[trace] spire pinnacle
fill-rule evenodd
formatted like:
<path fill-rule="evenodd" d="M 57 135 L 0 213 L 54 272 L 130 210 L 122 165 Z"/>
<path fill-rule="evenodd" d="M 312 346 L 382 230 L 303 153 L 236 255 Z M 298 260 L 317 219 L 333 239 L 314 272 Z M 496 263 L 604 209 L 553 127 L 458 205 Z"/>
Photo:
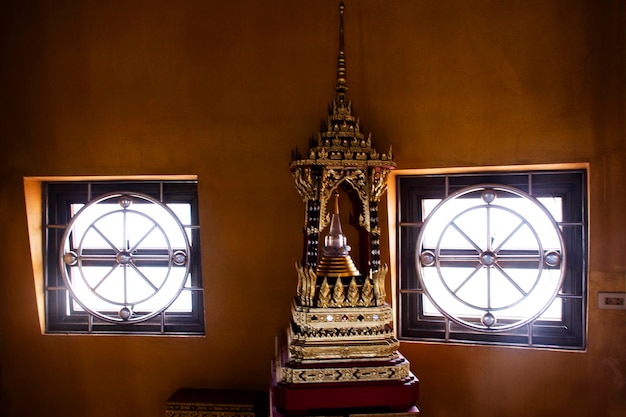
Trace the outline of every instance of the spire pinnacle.
<path fill-rule="evenodd" d="M 342 1 L 339 5 L 340 24 L 339 29 L 339 45 L 337 69 L 337 84 L 335 88 L 337 95 L 337 101 L 340 102 L 344 101 L 345 97 L 345 93 L 348 88 L 346 84 L 346 65 L 344 47 L 344 14 L 345 6 Z"/>
<path fill-rule="evenodd" d="M 332 214 L 340 215 L 339 214 L 339 193 L 340 192 L 336 191 L 333 193 L 334 201 L 334 210 Z"/>

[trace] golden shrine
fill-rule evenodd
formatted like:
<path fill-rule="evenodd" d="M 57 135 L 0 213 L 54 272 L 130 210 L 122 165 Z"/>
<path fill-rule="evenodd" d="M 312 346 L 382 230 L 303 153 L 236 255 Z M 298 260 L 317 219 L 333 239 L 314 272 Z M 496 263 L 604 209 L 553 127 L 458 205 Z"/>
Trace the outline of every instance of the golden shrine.
<path fill-rule="evenodd" d="M 391 147 L 386 153 L 379 153 L 373 146 L 371 135 L 365 136 L 361 133 L 360 120 L 352 114 L 352 104 L 346 98 L 346 63 L 344 49 L 344 6 L 342 2 L 339 7 L 339 45 L 336 92 L 327 117 L 316 137 L 310 139 L 308 151 L 303 155 L 295 148 L 290 166 L 297 190 L 305 204 L 304 248 L 303 261 L 296 264 L 297 287 L 291 310 L 291 323 L 282 341 L 277 343 L 276 356 L 272 364 L 271 411 L 273 417 L 299 415 L 417 415 L 418 381 L 411 372 L 409 363 L 398 351 L 399 343 L 394 334 L 392 308 L 386 303 L 385 278 L 389 268 L 380 262 L 380 230 L 378 222 L 378 202 L 386 190 L 388 173 L 395 168 Z M 363 276 L 350 256 L 351 249 L 343 232 L 339 209 L 339 192 L 348 193 L 353 203 L 355 225 L 358 229 L 360 256 L 369 269 Z"/>

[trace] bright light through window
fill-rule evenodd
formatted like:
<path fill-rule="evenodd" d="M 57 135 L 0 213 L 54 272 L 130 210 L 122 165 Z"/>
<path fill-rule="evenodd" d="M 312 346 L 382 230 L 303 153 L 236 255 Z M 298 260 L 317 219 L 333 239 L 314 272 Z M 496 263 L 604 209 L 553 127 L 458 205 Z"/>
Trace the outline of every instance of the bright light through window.
<path fill-rule="evenodd" d="M 524 213 L 531 224 L 541 224 L 537 231 L 541 240 L 549 248 L 557 248 L 559 243 L 554 234 L 546 231 L 544 213 L 535 209 L 526 199 L 518 198 L 499 199 L 501 205 Z M 480 198 L 455 199 L 441 212 L 438 221 L 444 222 L 453 215 L 483 204 Z M 463 223 L 463 231 L 477 241 L 484 235 L 485 220 L 478 211 L 469 211 Z M 519 220 L 506 212 L 492 214 L 494 223 L 499 224 L 502 235 L 509 236 L 514 228 L 519 225 Z M 562 199 L 558 197 L 541 197 L 537 199 L 557 222 L 562 222 Z M 481 314 L 463 304 L 451 300 L 440 307 L 453 315 L 480 318 Z M 516 308 L 510 309 L 500 318 L 518 320 L 530 315 L 540 307 L 537 303 L 524 303 Z M 535 241 L 525 233 L 517 233 L 508 239 L 507 247 L 522 250 L 535 248 L 527 243 Z M 543 320 L 562 320 L 562 300 L 557 297 L 539 318 Z M 516 283 L 533 282 L 535 270 L 509 268 L 506 273 L 514 277 Z M 464 286 L 464 298 L 480 303 L 486 289 L 479 285 Z M 506 305 L 515 301 L 517 291 L 513 288 L 502 285 L 496 289 L 501 304 Z M 446 247 L 469 248 L 470 244 L 464 236 L 458 233 L 452 235 L 446 243 Z M 423 218 L 427 218 L 437 205 L 441 203 L 442 199 L 423 199 L 422 204 Z M 460 284 L 466 277 L 466 271 L 447 267 L 445 274 L 454 281 Z M 443 315 L 426 296 L 423 303 L 424 315 L 439 317 Z M 435 299 L 446 299 L 439 292 L 447 291 L 446 287 L 433 286 L 428 290 Z M 432 236 L 424 240 L 425 247 L 434 247 L 437 236 Z M 492 244 L 497 244 L 500 237 L 491 232 Z M 552 285 L 547 285 L 544 290 L 550 295 L 552 291 Z M 546 274 L 553 274 L 550 270 Z M 524 288 L 528 291 L 532 288 Z"/>
<path fill-rule="evenodd" d="M 397 320 L 398 336 L 400 340 L 518 346 L 534 348 L 584 349 L 586 345 L 588 227 L 587 164 L 572 164 L 567 166 L 543 166 L 528 170 L 516 170 L 509 167 L 491 167 L 487 169 L 421 170 L 408 170 L 391 174 L 389 204 L 397 209 L 391 213 L 390 224 L 395 224 L 395 237 L 391 250 L 397 250 L 392 273 L 397 280 Z"/>
<path fill-rule="evenodd" d="M 81 178 L 76 181 L 67 178 L 53 179 L 42 183 L 44 216 L 43 233 L 45 241 L 44 255 L 45 319 L 46 333 L 57 333 L 149 335 L 204 335 L 204 296 L 201 261 L 198 185 L 194 175 L 171 178 L 144 177 L 132 178 Z"/>
<path fill-rule="evenodd" d="M 177 232 L 178 226 L 172 220 L 170 215 L 157 206 L 145 204 L 137 204 L 133 206 L 134 215 L 123 216 L 119 205 L 110 203 L 94 206 L 87 212 L 81 213 L 81 221 L 75 224 L 72 236 L 73 246 L 81 245 L 92 250 L 105 250 L 120 244 L 128 249 L 138 244 L 145 249 L 156 251 L 169 245 L 176 250 L 185 247 L 184 239 Z M 180 284 L 185 277 L 185 271 L 167 266 L 145 266 L 125 272 L 120 268 L 113 270 L 108 266 L 93 266 L 80 268 L 85 279 L 78 279 L 80 275 L 77 270 L 71 270 L 73 289 L 76 298 L 91 309 L 104 312 L 116 312 L 119 308 L 116 304 L 106 301 L 118 299 L 120 294 L 126 291 L 129 303 L 136 303 L 146 311 L 156 310 L 171 300 L 179 290 Z M 183 290 L 167 310 L 171 312 L 190 312 L 192 308 L 191 292 Z M 172 203 L 166 205 L 176 216 L 182 225 L 191 225 L 191 204 Z M 86 204 L 71 204 L 72 217 L 77 214 Z M 67 294 L 75 311 L 84 311 L 81 305 Z M 193 236 L 188 227 L 186 233 L 190 243 Z M 186 278 L 185 286 L 190 287 L 191 273 Z M 122 230 L 126 230 L 125 237 L 119 234 Z M 95 233 L 89 233 L 91 229 L 96 229 Z M 70 311 L 70 303 L 68 303 L 68 315 Z M 156 288 L 161 289 L 154 294 Z"/>
<path fill-rule="evenodd" d="M 439 311 L 452 320 L 467 327 L 482 331 L 501 331 L 519 327 L 545 313 L 552 303 L 563 279 L 564 267 L 564 246 L 560 230 L 554 218 L 544 205 L 519 189 L 502 185 L 478 185 L 461 189 L 435 205 L 434 201 L 424 205 L 425 221 L 418 239 L 418 275 L 435 311 Z M 546 317 L 553 320 L 561 320 L 557 302 Z M 561 218 L 558 199 L 550 199 L 551 209 Z"/>

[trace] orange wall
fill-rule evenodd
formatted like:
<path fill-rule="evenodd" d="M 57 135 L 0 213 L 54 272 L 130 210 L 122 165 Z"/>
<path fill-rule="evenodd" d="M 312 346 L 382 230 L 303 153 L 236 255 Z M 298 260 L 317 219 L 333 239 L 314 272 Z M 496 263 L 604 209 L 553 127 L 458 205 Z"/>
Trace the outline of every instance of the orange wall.
<path fill-rule="evenodd" d="M 292 265 L 301 257 L 303 208 L 287 168 L 292 147 L 305 148 L 333 96 L 337 43 L 337 0 L 146 1 L 12 1 L 0 5 L 0 177 L 0 226 L 4 266 L 0 275 L 0 356 L 1 385 L 0 414 L 7 416 L 163 416 L 165 400 L 179 387 L 221 387 L 267 389 L 274 338 L 287 324 L 297 276 Z M 625 5 L 619 0 L 434 1 L 418 0 L 346 0 L 346 36 L 349 94 L 366 133 L 371 131 L 377 148 L 384 151 L 392 144 L 399 168 L 586 162 L 591 164 L 591 223 L 588 351 L 584 353 L 413 343 L 401 344 L 421 382 L 420 408 L 425 416 L 624 416 L 626 410 L 626 311 L 597 310 L 597 291 L 626 291 L 625 94 Z M 207 336 L 202 338 L 133 337 L 41 335 L 39 328 L 24 206 L 23 177 L 43 175 L 129 175 L 133 174 L 197 174 L 199 178 Z"/>

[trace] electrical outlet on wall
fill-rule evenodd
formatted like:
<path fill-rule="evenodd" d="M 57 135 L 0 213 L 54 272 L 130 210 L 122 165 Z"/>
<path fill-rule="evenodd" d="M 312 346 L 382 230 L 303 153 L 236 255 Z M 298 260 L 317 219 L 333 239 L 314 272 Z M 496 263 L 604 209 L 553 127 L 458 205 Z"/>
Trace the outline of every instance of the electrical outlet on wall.
<path fill-rule="evenodd" d="M 620 292 L 599 292 L 598 297 L 598 305 L 600 309 L 615 309 L 626 310 L 626 293 Z"/>

